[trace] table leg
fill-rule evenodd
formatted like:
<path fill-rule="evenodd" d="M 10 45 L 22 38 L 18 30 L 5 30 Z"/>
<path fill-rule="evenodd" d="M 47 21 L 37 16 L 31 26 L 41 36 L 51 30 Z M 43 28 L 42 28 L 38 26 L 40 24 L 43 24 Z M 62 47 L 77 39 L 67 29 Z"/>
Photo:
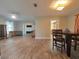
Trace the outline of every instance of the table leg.
<path fill-rule="evenodd" d="M 75 37 L 75 44 L 74 49 L 76 52 L 77 44 L 77 37 Z"/>
<path fill-rule="evenodd" d="M 66 35 L 66 39 L 67 47 L 66 46 L 67 50 L 66 52 L 68 57 L 72 56 L 71 55 L 71 35 Z"/>

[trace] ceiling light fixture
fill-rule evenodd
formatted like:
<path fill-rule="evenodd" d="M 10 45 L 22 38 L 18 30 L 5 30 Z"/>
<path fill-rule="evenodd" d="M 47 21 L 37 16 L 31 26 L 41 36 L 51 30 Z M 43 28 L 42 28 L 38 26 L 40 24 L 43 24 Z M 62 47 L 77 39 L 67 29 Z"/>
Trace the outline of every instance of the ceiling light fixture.
<path fill-rule="evenodd" d="M 57 10 L 59 10 L 60 11 L 64 9 L 64 7 L 57 7 L 56 11 Z"/>
<path fill-rule="evenodd" d="M 11 17 L 12 19 L 16 19 L 16 15 L 14 14 L 12 14 Z"/>
<path fill-rule="evenodd" d="M 55 2 L 55 4 L 52 3 L 50 6 L 51 8 L 55 8 L 55 9 L 60 11 L 63 10 L 66 5 L 68 1 L 66 0 L 59 0 Z M 53 5 L 54 5 L 54 6 L 53 7 Z"/>

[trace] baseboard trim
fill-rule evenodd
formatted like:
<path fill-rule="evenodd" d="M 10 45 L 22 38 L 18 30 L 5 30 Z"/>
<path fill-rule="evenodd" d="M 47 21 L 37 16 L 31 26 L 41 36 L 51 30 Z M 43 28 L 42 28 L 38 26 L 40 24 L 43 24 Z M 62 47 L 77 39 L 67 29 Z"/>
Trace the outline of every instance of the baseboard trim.
<path fill-rule="evenodd" d="M 50 37 L 35 37 L 35 39 L 50 39 Z"/>

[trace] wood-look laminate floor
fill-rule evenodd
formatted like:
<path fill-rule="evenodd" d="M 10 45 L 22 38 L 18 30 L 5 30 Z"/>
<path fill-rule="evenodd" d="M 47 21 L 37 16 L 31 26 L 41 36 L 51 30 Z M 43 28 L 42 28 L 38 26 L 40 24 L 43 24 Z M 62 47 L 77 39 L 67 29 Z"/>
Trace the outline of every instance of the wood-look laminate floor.
<path fill-rule="evenodd" d="M 48 46 L 50 46 L 49 42 L 50 44 L 50 40 L 44 39 L 46 40 L 40 39 L 41 40 L 37 39 L 28 38 L 24 37 L 26 38 L 20 37 L 14 37 L 16 38 L 12 38 L 5 40 L 7 39 L 3 40 L 0 40 L 1 50 L 1 59 L 68 59 L 66 55 L 64 53 L 58 52 L 54 50 L 53 52 L 50 51 L 50 47 Z"/>

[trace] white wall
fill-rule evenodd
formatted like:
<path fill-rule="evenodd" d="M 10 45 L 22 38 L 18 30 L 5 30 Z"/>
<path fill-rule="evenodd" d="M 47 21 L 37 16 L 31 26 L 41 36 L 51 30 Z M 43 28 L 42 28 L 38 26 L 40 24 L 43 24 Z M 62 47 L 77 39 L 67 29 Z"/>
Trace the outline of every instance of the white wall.
<path fill-rule="evenodd" d="M 66 18 L 68 17 L 62 17 L 64 16 L 60 17 L 62 16 L 59 16 L 55 17 L 41 17 L 36 19 L 35 29 L 36 31 L 35 30 L 35 35 L 36 37 L 34 38 L 39 39 L 50 39 L 51 37 L 51 27 L 50 29 L 51 25 L 51 20 L 59 20 L 59 28 L 63 29 L 66 28 L 67 23 L 67 19 Z"/>
<path fill-rule="evenodd" d="M 74 33 L 74 28 L 76 16 L 72 15 L 70 16 L 68 16 L 68 27 L 72 33 L 73 31 Z"/>
<path fill-rule="evenodd" d="M 30 21 L 15 21 L 14 24 L 14 30 L 17 31 L 22 31 L 23 29 L 23 25 L 26 24 L 30 23 L 34 25 L 34 22 Z"/>
<path fill-rule="evenodd" d="M 41 17 L 43 18 L 37 18 L 35 25 L 35 38 L 38 39 L 50 39 L 50 18 L 46 17 Z"/>
<path fill-rule="evenodd" d="M 66 27 L 67 29 L 68 19 L 67 21 L 68 17 L 66 16 L 60 16 L 59 19 L 59 27 L 64 30 Z"/>
<path fill-rule="evenodd" d="M 14 24 L 14 31 L 23 31 L 23 35 L 26 35 L 26 30 L 28 30 L 24 27 L 28 24 L 32 24 L 33 28 L 32 26 L 32 30 L 35 30 L 35 22 L 33 21 L 15 21 Z"/>
<path fill-rule="evenodd" d="M 23 27 L 22 29 L 23 26 L 23 23 L 19 21 L 14 21 L 14 31 L 22 31 Z"/>
<path fill-rule="evenodd" d="M 6 20 L 4 18 L 0 17 L 0 24 L 6 24 Z"/>
<path fill-rule="evenodd" d="M 51 30 L 50 32 L 51 28 L 50 27 L 50 21 L 53 20 L 59 20 L 60 21 L 59 28 L 63 28 L 62 29 L 66 27 L 67 21 L 66 22 L 66 17 L 38 17 L 38 19 L 37 17 L 35 21 L 14 21 L 14 31 L 23 31 L 23 25 L 28 23 L 32 23 L 35 27 L 32 28 L 35 30 L 35 38 L 38 39 L 50 39 Z M 6 24 L 6 21 L 2 18 L 0 18 L 0 24 Z M 69 26 L 69 29 L 70 27 L 71 23 Z M 70 22 L 71 22 L 71 21 L 70 20 Z M 72 27 L 73 26 L 71 26 L 71 27 Z"/>
<path fill-rule="evenodd" d="M 36 39 L 50 39 L 51 29 L 50 27 L 51 27 L 50 22 L 51 20 L 59 20 L 60 23 L 59 23 L 59 28 L 63 29 L 67 27 L 67 23 L 70 23 L 68 24 L 68 28 L 70 28 L 70 25 L 72 27 L 72 24 L 71 21 L 74 22 L 73 20 L 70 21 L 70 20 L 67 20 L 67 17 L 64 16 L 64 17 L 62 16 L 62 17 L 61 16 L 57 16 L 57 17 L 37 17 L 35 20 L 35 21 L 14 21 L 14 31 L 23 31 L 24 28 L 23 27 L 23 25 L 29 23 L 33 24 L 35 26 L 33 28 L 35 30 L 35 37 Z M 0 24 L 5 24 L 7 22 L 3 18 L 0 18 Z M 73 19 L 72 17 L 68 18 L 68 19 L 72 18 Z M 68 22 L 67 22 L 68 21 Z"/>
<path fill-rule="evenodd" d="M 75 24 L 76 15 L 79 14 L 79 10 L 77 8 L 76 10 L 72 10 L 74 11 L 72 12 L 68 15 L 68 28 L 72 31 L 70 32 L 74 32 L 74 28 Z"/>

